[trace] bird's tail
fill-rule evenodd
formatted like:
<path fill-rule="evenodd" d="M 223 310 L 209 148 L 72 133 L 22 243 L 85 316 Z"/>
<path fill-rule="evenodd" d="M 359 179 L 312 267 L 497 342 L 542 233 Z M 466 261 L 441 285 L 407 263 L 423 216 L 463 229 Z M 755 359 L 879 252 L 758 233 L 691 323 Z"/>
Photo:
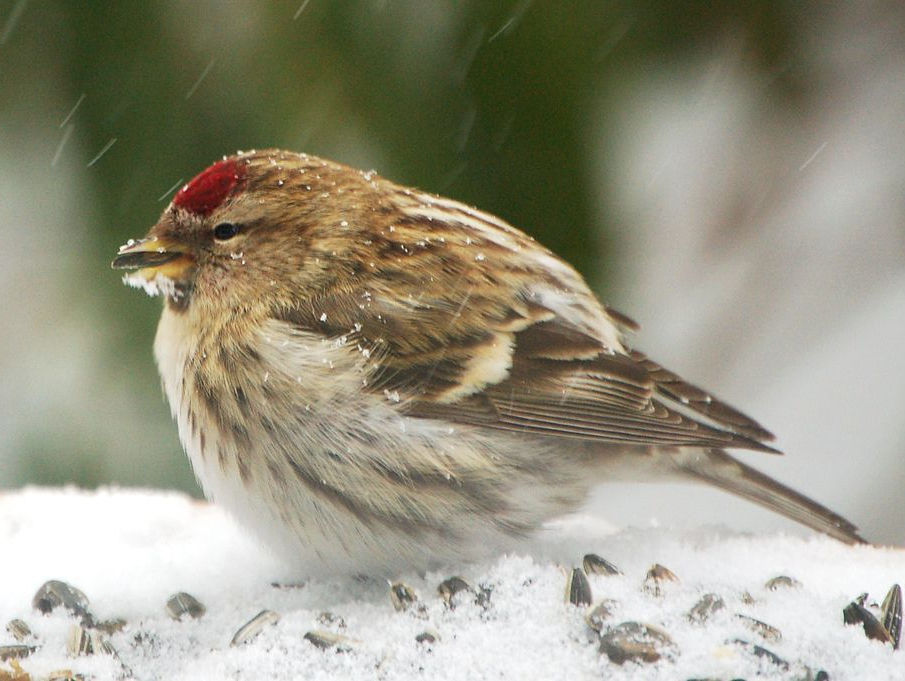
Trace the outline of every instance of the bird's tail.
<path fill-rule="evenodd" d="M 722 449 L 697 450 L 694 456 L 679 457 L 676 462 L 683 474 L 691 478 L 706 482 L 754 502 L 811 528 L 850 544 L 867 543 L 858 533 L 855 525 L 827 508 L 760 472 L 735 459 Z"/>

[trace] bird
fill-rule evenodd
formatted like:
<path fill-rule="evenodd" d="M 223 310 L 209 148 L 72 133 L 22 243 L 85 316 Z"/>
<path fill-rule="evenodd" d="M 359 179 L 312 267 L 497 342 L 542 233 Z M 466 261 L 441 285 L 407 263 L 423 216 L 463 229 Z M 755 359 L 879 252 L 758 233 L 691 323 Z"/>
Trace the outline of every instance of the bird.
<path fill-rule="evenodd" d="M 727 448 L 774 453 L 772 434 L 753 419 L 647 357 L 629 343 L 639 326 L 629 317 L 600 302 L 575 268 L 505 220 L 461 202 L 395 183 L 376 174 L 303 153 L 270 149 L 226 155 L 182 186 L 146 237 L 123 244 L 112 263 L 128 283 L 164 300 L 153 351 L 178 434 L 203 491 L 291 565 L 306 574 L 391 574 L 491 556 L 536 532 L 547 521 L 582 507 L 591 489 L 607 481 L 683 480 L 714 485 L 849 544 L 864 542 L 854 525 L 829 509 L 732 457 Z"/>

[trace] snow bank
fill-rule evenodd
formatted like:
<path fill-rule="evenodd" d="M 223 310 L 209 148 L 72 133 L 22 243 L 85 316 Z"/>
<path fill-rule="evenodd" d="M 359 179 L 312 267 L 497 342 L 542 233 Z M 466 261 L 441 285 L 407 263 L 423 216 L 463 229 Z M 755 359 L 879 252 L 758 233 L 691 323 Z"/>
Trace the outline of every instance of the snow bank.
<path fill-rule="evenodd" d="M 343 578 L 290 585 L 295 577 L 216 508 L 177 494 L 151 491 L 29 489 L 0 495 L 0 621 L 22 618 L 35 634 L 25 642 L 39 648 L 17 663 L 37 680 L 63 668 L 97 679 L 290 679 L 669 679 L 753 677 L 801 680 L 824 669 L 831 679 L 905 679 L 905 652 L 868 639 L 860 627 L 842 625 L 842 609 L 862 591 L 879 602 L 892 584 L 905 579 L 905 550 L 848 546 L 821 537 L 745 536 L 716 527 L 678 533 L 664 528 L 613 530 L 592 518 L 578 517 L 554 525 L 521 555 L 507 555 L 485 564 L 452 566 L 443 572 L 398 576 L 420 596 L 418 604 L 400 613 L 393 608 L 385 581 Z M 616 563 L 622 576 L 589 575 L 594 600 L 612 599 L 608 627 L 632 620 L 659 627 L 676 645 L 657 662 L 616 664 L 599 652 L 598 636 L 585 624 L 583 609 L 564 603 L 565 567 L 577 566 L 589 551 Z M 89 612 L 99 621 L 123 617 L 126 627 L 108 637 L 117 655 L 69 656 L 66 641 L 79 619 L 59 609 L 43 616 L 30 605 L 37 589 L 47 579 L 60 579 L 82 590 L 90 600 Z M 454 574 L 489 592 L 489 603 L 478 604 L 470 593 L 459 593 L 451 610 L 437 594 L 436 585 Z M 181 590 L 193 594 L 207 607 L 202 618 L 173 621 L 164 608 L 169 597 Z M 244 645 L 229 646 L 236 629 L 265 608 L 279 613 L 281 619 Z M 726 605 L 702 624 L 690 622 L 686 614 L 705 593 L 716 593 Z M 662 581 L 660 597 L 644 589 L 645 574 L 654 562 L 667 566 L 681 581 Z M 303 637 L 311 630 L 325 630 L 344 637 L 342 646 L 321 650 Z M 789 664 L 788 670 L 732 642 L 739 638 L 767 649 Z M 783 637 L 777 641 L 754 631 L 740 613 L 777 627 Z M 770 591 L 764 583 L 777 575 L 791 575 L 801 586 Z M 0 631 L 0 646 L 17 643 L 10 633 Z M 433 642 L 415 640 L 426 630 L 438 638 Z M 344 626 L 321 615 L 325 610 L 342 619 Z"/>

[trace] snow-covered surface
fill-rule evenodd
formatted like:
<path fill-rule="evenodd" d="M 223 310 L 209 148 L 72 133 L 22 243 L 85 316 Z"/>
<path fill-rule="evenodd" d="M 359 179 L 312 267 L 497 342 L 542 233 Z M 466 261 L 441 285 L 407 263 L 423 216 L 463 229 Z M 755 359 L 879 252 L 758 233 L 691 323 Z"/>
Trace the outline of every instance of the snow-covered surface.
<path fill-rule="evenodd" d="M 172 493 L 147 491 L 28 489 L 0 494 L 0 620 L 23 618 L 35 632 L 40 649 L 20 663 L 36 680 L 54 670 L 71 669 L 97 679 L 117 678 L 125 665 L 137 679 L 571 679 L 806 678 L 806 669 L 828 671 L 830 679 L 905 679 L 905 652 L 867 639 L 860 628 L 842 624 L 842 608 L 862 591 L 879 601 L 893 583 L 905 580 L 905 550 L 846 546 L 822 537 L 750 536 L 715 527 L 678 532 L 663 528 L 613 529 L 584 515 L 560 522 L 522 552 L 477 565 L 461 565 L 426 575 L 398 575 L 418 593 L 427 612 L 395 612 L 384 580 L 340 577 L 289 588 L 271 585 L 300 582 L 215 507 Z M 615 599 L 612 624 L 635 620 L 658 626 L 672 636 L 679 653 L 655 664 L 617 666 L 601 654 L 579 608 L 564 604 L 564 565 L 578 565 L 586 552 L 596 552 L 622 568 L 623 576 L 590 576 L 594 599 Z M 35 590 L 47 579 L 61 579 L 84 591 L 97 619 L 126 618 L 128 627 L 110 638 L 122 663 L 108 656 L 68 657 L 65 642 L 75 619 L 59 611 L 44 617 L 30 607 Z M 486 610 L 465 597 L 450 611 L 436 593 L 436 585 L 453 574 L 493 590 Z M 316 620 L 323 610 L 345 619 L 343 634 L 353 640 L 345 652 L 317 649 L 302 637 L 309 629 L 330 629 Z M 185 590 L 204 602 L 208 612 L 199 620 L 171 621 L 164 609 L 168 597 Z M 230 640 L 241 624 L 266 607 L 282 617 L 250 644 L 230 648 Z M 707 591 L 721 595 L 727 606 L 703 625 L 690 623 L 685 614 Z M 666 583 L 659 598 L 641 588 L 649 566 L 663 563 L 681 578 L 679 583 Z M 763 646 L 791 663 L 786 672 L 726 642 L 737 637 Z M 743 612 L 782 630 L 781 642 L 764 641 L 734 615 Z M 763 584 L 776 575 L 789 575 L 803 583 L 801 587 L 770 592 Z M 432 629 L 441 637 L 434 644 L 416 643 L 415 636 Z M 15 642 L 6 631 L 0 633 L 0 646 Z M 755 600 L 746 605 L 745 591 Z"/>

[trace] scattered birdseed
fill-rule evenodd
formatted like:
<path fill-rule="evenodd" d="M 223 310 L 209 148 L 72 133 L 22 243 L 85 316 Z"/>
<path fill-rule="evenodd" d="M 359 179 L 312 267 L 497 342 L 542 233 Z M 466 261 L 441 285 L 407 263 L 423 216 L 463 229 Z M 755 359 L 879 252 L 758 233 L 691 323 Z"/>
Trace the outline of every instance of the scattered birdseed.
<path fill-rule="evenodd" d="M 201 617 L 205 614 L 206 610 L 205 606 L 193 596 L 185 592 L 179 592 L 169 598 L 166 604 L 166 609 L 171 618 L 175 620 L 180 620 L 185 614 L 193 619 L 197 619 Z"/>

